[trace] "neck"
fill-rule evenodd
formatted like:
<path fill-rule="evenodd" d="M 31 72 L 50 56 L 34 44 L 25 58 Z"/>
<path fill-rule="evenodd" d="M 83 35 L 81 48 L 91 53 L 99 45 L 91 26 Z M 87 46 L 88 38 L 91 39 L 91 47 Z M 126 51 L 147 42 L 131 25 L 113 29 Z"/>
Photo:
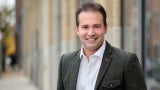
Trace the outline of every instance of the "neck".
<path fill-rule="evenodd" d="M 84 54 L 87 58 L 89 61 L 89 57 L 95 53 L 96 53 L 98 49 L 102 46 L 103 42 L 99 47 L 95 49 L 91 49 L 83 47 L 83 52 Z"/>
<path fill-rule="evenodd" d="M 95 53 L 97 51 L 95 50 L 88 50 L 84 49 L 84 53 L 89 61 L 89 57 Z"/>

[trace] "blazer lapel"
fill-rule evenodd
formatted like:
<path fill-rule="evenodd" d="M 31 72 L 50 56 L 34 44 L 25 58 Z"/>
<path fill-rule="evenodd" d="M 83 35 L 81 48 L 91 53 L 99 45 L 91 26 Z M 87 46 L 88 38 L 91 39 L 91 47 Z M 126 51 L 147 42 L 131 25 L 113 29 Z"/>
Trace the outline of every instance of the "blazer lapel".
<path fill-rule="evenodd" d="M 71 77 L 70 82 L 70 90 L 76 90 L 76 87 L 78 74 L 80 63 L 81 60 L 79 56 L 79 51 L 78 53 L 73 59 L 72 65 L 71 68 L 72 66 L 71 70 L 72 68 L 71 72 L 71 76 L 69 77 Z"/>
<path fill-rule="evenodd" d="M 111 62 L 111 58 L 112 60 L 111 55 L 111 47 L 107 41 L 106 42 L 106 46 L 103 57 L 102 61 L 98 75 L 97 80 L 95 86 L 95 90 L 97 90 L 98 86 L 100 83 L 103 77 L 107 71 L 108 68 Z"/>

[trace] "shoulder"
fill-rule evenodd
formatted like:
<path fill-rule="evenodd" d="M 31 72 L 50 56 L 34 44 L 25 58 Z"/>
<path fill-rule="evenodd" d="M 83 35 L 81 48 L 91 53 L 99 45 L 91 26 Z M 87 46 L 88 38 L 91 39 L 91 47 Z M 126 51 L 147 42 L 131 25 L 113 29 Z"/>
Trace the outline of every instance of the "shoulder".
<path fill-rule="evenodd" d="M 141 69 L 139 68 L 141 68 L 139 59 L 138 58 L 136 54 L 134 53 L 125 51 L 114 47 L 112 47 L 112 63 L 114 63 L 115 65 L 115 63 L 119 65 L 122 65 L 123 68 L 123 65 L 126 69 L 133 68 Z"/>
<path fill-rule="evenodd" d="M 61 56 L 59 67 L 62 69 L 63 73 L 67 73 L 73 68 L 71 67 L 73 62 L 75 62 L 73 61 L 77 59 L 75 58 L 79 58 L 79 54 L 80 50 L 75 51 L 70 53 L 64 54 Z"/>
<path fill-rule="evenodd" d="M 114 58 L 118 58 L 120 60 L 129 60 L 134 59 L 138 60 L 137 55 L 135 53 L 129 52 L 126 51 L 112 46 L 112 57 Z"/>
<path fill-rule="evenodd" d="M 65 59 L 73 58 L 79 56 L 80 50 L 78 50 L 68 53 L 62 55 L 62 58 Z"/>
<path fill-rule="evenodd" d="M 116 47 L 111 46 L 112 49 L 112 53 L 115 54 L 123 56 L 125 56 L 129 54 L 133 54 L 133 53 L 125 51 L 125 50 L 120 49 Z"/>
<path fill-rule="evenodd" d="M 79 57 L 80 53 L 80 50 L 78 50 L 68 53 L 62 55 L 61 57 L 61 61 L 62 63 L 66 63 L 74 60 L 75 57 Z"/>

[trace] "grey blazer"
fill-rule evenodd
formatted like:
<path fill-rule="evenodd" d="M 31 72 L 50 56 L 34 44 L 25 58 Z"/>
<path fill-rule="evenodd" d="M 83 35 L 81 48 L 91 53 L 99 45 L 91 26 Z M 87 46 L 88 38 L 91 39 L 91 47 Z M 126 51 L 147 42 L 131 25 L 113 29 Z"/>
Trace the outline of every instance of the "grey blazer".
<path fill-rule="evenodd" d="M 146 87 L 145 81 L 138 59 L 136 55 L 132 53 L 128 53 L 126 52 L 111 46 L 107 41 L 106 46 L 106 48 L 104 53 L 101 65 L 97 79 L 95 87 L 95 90 L 147 90 Z M 57 86 L 57 90 L 76 90 L 76 86 L 79 68 L 81 60 L 80 57 L 80 50 L 73 52 L 62 56 L 61 59 L 59 66 L 59 73 Z"/>

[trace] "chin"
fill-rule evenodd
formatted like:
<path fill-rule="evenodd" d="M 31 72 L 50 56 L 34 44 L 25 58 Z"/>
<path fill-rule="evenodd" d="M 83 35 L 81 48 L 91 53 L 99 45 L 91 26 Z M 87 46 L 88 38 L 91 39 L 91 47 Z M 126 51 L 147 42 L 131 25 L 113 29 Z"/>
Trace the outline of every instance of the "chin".
<path fill-rule="evenodd" d="M 93 50 L 94 51 L 99 49 L 99 47 L 97 46 L 89 46 L 88 48 L 89 50 Z"/>

